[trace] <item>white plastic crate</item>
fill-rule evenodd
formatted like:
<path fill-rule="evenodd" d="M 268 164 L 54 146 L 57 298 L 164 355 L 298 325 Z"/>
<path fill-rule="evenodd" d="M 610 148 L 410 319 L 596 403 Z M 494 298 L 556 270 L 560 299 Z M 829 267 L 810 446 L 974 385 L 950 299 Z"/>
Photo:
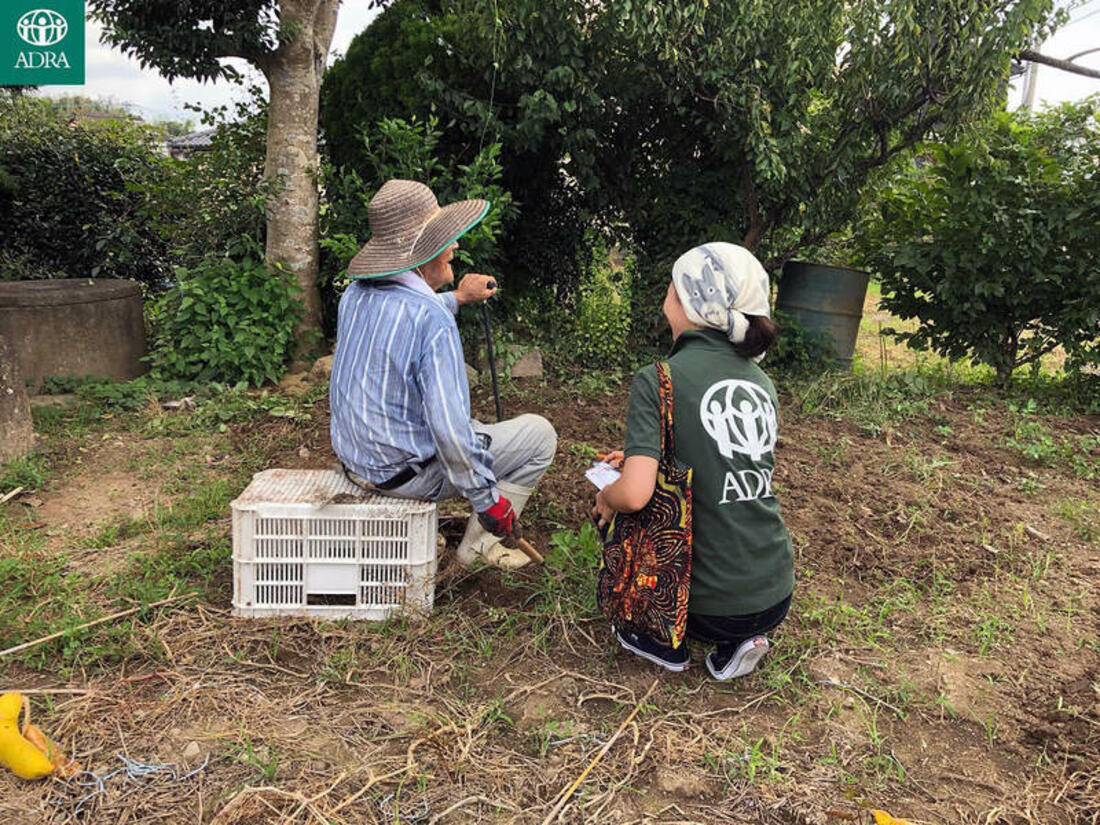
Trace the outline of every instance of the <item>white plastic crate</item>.
<path fill-rule="evenodd" d="M 367 494 L 335 470 L 297 470 L 275 469 L 257 473 L 243 493 L 233 503 L 234 615 L 245 617 L 292 616 L 381 620 L 397 612 L 423 616 L 432 611 L 437 564 L 437 510 L 434 502 L 400 499 Z"/>

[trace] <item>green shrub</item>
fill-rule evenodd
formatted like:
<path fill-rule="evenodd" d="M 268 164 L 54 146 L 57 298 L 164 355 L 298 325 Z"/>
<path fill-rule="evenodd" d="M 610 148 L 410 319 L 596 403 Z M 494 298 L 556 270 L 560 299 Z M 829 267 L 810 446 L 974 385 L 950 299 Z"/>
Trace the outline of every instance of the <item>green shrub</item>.
<path fill-rule="evenodd" d="M 1100 191 L 1095 172 L 1100 156 L 1098 98 L 1075 105 L 1068 104 L 1042 114 L 998 113 L 981 131 L 955 144 L 928 147 L 923 164 L 881 196 L 881 220 L 868 232 L 866 263 L 879 272 L 883 288 L 882 307 L 901 318 L 919 320 L 917 331 L 894 333 L 914 349 L 931 349 L 951 359 L 966 358 L 992 366 L 1002 387 L 1019 365 L 1031 364 L 1061 345 L 1075 366 L 1100 361 Z"/>
<path fill-rule="evenodd" d="M 0 280 L 67 277 L 130 278 L 155 287 L 170 276 L 170 241 L 142 217 L 150 189 L 160 187 L 171 175 L 174 162 L 158 153 L 155 131 L 125 119 L 69 124 L 43 99 L 0 93 Z"/>
<path fill-rule="evenodd" d="M 635 274 L 634 258 L 597 241 L 592 244 L 590 256 L 582 267 L 582 280 L 575 297 L 570 325 L 559 345 L 573 363 L 589 367 L 608 368 L 622 366 L 627 355 L 631 323 L 632 286 Z"/>
<path fill-rule="evenodd" d="M 823 334 L 806 329 L 791 315 L 781 312 L 775 312 L 772 317 L 780 327 L 780 333 L 774 344 L 768 351 L 763 365 L 769 373 L 774 372 L 793 377 L 819 373 L 837 366 L 838 362 L 828 339 Z"/>
<path fill-rule="evenodd" d="M 294 279 L 282 272 L 269 272 L 256 243 L 243 242 L 233 246 L 226 257 L 210 255 L 192 269 L 176 268 L 177 282 L 154 305 L 152 315 L 155 331 L 155 345 L 152 359 L 158 375 L 188 381 L 214 381 L 230 384 L 242 382 L 253 386 L 278 380 L 294 346 L 294 328 L 301 313 Z"/>
<path fill-rule="evenodd" d="M 497 255 L 498 238 L 517 212 L 512 196 L 499 184 L 503 171 L 499 160 L 500 144 L 491 143 L 482 148 L 468 164 L 449 164 L 440 159 L 439 144 L 442 134 L 434 117 L 424 121 L 414 117 L 409 120 L 383 119 L 370 128 L 362 128 L 359 133 L 362 175 L 357 169 L 325 165 L 322 170 L 323 202 L 321 206 L 321 287 L 328 330 L 334 330 L 336 302 L 346 283 L 346 267 L 351 257 L 369 237 L 367 210 L 370 200 L 383 183 L 392 178 L 416 180 L 430 187 L 443 205 L 468 198 L 480 198 L 490 201 L 491 208 L 483 220 L 460 240 L 457 261 L 478 271 L 501 276 L 493 265 Z"/>
<path fill-rule="evenodd" d="M 177 265 L 190 267 L 211 252 L 222 253 L 243 237 L 256 238 L 262 245 L 265 235 L 265 208 L 268 197 L 280 184 L 264 178 L 267 118 L 267 105 L 262 92 L 253 88 L 248 99 L 235 105 L 231 111 L 225 105 L 202 113 L 202 126 L 215 129 L 208 150 L 194 153 L 187 160 L 173 163 L 171 177 L 156 180 L 145 188 L 147 195 L 141 217 L 170 241 Z"/>
<path fill-rule="evenodd" d="M 0 494 L 6 493 L 14 487 L 23 487 L 29 489 L 39 489 L 47 482 L 46 461 L 42 456 L 32 455 L 0 465 Z"/>

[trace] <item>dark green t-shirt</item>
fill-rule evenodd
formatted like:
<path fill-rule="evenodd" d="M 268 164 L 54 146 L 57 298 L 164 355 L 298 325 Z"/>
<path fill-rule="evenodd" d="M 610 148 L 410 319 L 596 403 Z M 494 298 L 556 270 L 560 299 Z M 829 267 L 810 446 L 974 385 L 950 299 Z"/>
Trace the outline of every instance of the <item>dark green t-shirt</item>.
<path fill-rule="evenodd" d="M 693 468 L 693 563 L 689 611 L 699 614 L 725 616 L 755 613 L 771 607 L 791 594 L 794 582 L 792 546 L 771 486 L 778 421 L 775 385 L 755 363 L 737 354 L 725 335 L 714 330 L 684 331 L 675 342 L 669 360 L 673 385 L 674 449 L 677 462 Z M 627 416 L 625 455 L 660 456 L 659 398 L 655 365 L 642 368 L 634 377 Z"/>

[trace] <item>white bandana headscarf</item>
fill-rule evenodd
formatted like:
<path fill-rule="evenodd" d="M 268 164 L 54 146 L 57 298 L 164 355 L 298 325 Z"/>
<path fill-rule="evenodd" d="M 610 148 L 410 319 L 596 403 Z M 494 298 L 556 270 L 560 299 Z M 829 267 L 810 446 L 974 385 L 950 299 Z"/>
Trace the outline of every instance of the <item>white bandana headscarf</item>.
<path fill-rule="evenodd" d="M 725 242 L 714 242 L 699 246 L 680 256 L 673 266 L 672 278 L 677 294 L 689 320 L 694 324 L 723 331 L 733 344 L 744 341 L 749 324 L 746 315 L 759 315 L 770 317 L 769 295 L 770 289 L 768 274 L 752 253 L 743 247 Z"/>

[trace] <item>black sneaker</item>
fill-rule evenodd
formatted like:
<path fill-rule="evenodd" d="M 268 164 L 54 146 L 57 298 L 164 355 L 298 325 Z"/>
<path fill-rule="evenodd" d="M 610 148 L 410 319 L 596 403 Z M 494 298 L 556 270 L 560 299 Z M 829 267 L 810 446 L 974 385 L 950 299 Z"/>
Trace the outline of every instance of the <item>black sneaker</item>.
<path fill-rule="evenodd" d="M 687 670 L 690 665 L 690 654 L 686 642 L 681 644 L 677 649 L 656 643 L 645 635 L 626 632 L 616 629 L 615 633 L 618 641 L 623 648 L 639 656 L 672 672 L 681 672 Z"/>
<path fill-rule="evenodd" d="M 770 646 L 766 637 L 758 636 L 744 642 L 731 653 L 721 645 L 718 650 L 707 655 L 706 660 L 707 667 L 713 677 L 718 680 L 723 681 L 744 676 L 752 672 L 767 652 Z"/>

